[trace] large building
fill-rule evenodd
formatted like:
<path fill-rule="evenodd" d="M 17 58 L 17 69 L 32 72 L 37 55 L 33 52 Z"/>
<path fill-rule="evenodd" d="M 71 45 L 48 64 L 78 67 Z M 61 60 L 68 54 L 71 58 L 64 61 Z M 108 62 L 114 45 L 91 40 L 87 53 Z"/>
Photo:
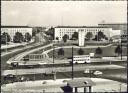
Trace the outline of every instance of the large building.
<path fill-rule="evenodd" d="M 92 32 L 93 36 L 94 36 L 100 31 L 104 33 L 108 38 L 110 37 L 110 33 L 112 30 L 113 29 L 108 27 L 94 26 L 57 26 L 59 27 L 55 27 L 55 35 L 54 33 L 55 37 L 55 40 L 58 36 L 59 40 L 62 40 L 62 38 L 66 33 L 69 37 L 69 39 L 72 38 L 72 34 L 75 32 L 78 32 L 82 30 L 83 31 L 84 31 L 85 36 L 87 33 L 88 32 Z"/>
<path fill-rule="evenodd" d="M 121 32 L 121 37 L 125 38 L 126 37 L 127 39 L 127 23 L 102 23 L 97 25 L 104 27 L 109 27 L 116 31 L 116 30 L 120 30 Z"/>
<path fill-rule="evenodd" d="M 84 40 L 86 39 L 84 39 L 86 34 L 89 32 L 92 32 L 94 38 L 96 34 L 97 36 L 98 32 L 102 31 L 100 32 L 103 32 L 106 36 L 107 38 L 108 36 L 108 40 L 112 35 L 111 34 L 112 31 L 113 33 L 112 28 L 108 27 L 103 27 L 105 26 L 101 27 L 103 26 L 57 26 L 59 27 L 55 27 L 55 31 L 54 36 L 55 34 L 54 38 L 55 37 L 54 39 L 59 38 L 57 39 L 62 40 L 64 35 L 67 34 L 69 37 L 69 39 L 72 38 L 72 34 L 75 32 L 78 32 L 79 36 L 78 34 L 79 40 L 79 46 L 84 46 Z"/>
<path fill-rule="evenodd" d="M 14 36 L 16 32 L 19 32 L 23 34 L 21 35 L 26 35 L 24 34 L 28 32 L 31 36 L 32 34 L 32 27 L 24 26 L 1 26 L 1 34 L 5 32 L 9 34 L 11 38 L 11 42 L 12 41 Z"/>

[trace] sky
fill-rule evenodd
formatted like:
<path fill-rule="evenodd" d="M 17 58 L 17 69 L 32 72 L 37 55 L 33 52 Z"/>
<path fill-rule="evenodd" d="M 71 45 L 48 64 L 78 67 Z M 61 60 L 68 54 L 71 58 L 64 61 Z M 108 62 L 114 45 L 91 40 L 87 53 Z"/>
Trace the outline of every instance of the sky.
<path fill-rule="evenodd" d="M 4 25 L 22 25 L 45 26 L 52 26 L 63 25 L 78 26 L 97 25 L 103 21 L 103 20 L 107 23 L 126 23 L 127 21 L 127 2 L 125 1 L 2 1 L 1 6 L 1 24 Z"/>

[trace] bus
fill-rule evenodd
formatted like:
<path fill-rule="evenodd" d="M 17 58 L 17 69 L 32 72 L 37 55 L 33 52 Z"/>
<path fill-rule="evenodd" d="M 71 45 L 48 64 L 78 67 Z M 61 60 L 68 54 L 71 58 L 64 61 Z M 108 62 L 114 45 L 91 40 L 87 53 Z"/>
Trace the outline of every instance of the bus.
<path fill-rule="evenodd" d="M 73 63 L 77 64 L 78 63 L 91 63 L 90 59 L 90 55 L 77 55 L 73 56 Z M 70 57 L 70 62 L 72 62 L 71 58 Z"/>

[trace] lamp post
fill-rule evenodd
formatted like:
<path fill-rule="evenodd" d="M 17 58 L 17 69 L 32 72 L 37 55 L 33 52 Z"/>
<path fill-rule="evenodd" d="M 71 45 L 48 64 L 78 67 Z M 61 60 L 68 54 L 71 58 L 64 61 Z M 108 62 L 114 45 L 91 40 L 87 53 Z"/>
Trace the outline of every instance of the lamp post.
<path fill-rule="evenodd" d="M 54 43 L 53 45 L 53 68 L 54 66 Z"/>
<path fill-rule="evenodd" d="M 121 82 L 119 85 L 120 87 L 119 91 L 121 92 Z"/>
<path fill-rule="evenodd" d="M 72 48 L 72 80 L 74 78 L 74 74 L 73 69 L 74 71 L 73 62 L 73 46 Z"/>
<path fill-rule="evenodd" d="M 122 38 L 121 40 L 121 61 L 122 59 Z"/>
<path fill-rule="evenodd" d="M 6 36 L 6 54 L 7 52 L 7 34 Z"/>
<path fill-rule="evenodd" d="M 54 64 L 54 51 L 55 53 L 54 48 L 54 43 L 53 46 L 53 71 L 52 72 L 54 80 L 56 80 L 56 72 L 54 68 L 55 67 Z"/>

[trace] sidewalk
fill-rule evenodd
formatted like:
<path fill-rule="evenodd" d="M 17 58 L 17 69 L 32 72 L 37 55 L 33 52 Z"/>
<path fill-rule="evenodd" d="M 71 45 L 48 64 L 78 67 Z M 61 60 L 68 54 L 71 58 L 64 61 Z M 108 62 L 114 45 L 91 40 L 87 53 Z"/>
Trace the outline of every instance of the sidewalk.
<path fill-rule="evenodd" d="M 18 82 L 8 84 L 4 85 L 1 86 L 1 90 L 5 93 L 7 93 L 8 90 L 8 92 L 17 93 L 15 92 L 20 93 L 29 93 L 27 92 L 36 93 L 34 92 L 39 93 L 44 91 L 47 92 L 63 92 L 63 90 L 59 87 L 66 86 L 67 84 L 67 81 L 72 79 L 68 78 L 67 78 L 65 79 L 49 80 L 44 80 L 34 81 Z M 93 86 L 92 87 L 92 92 L 126 92 L 127 90 L 127 86 L 126 84 L 115 81 L 110 80 L 106 79 L 96 78 L 91 78 L 91 80 L 97 85 Z M 83 90 L 84 89 L 80 88 L 79 87 L 78 92 L 83 92 Z M 74 78 L 77 79 L 87 79 L 84 77 L 80 78 Z M 65 80 L 66 82 L 64 82 Z"/>

